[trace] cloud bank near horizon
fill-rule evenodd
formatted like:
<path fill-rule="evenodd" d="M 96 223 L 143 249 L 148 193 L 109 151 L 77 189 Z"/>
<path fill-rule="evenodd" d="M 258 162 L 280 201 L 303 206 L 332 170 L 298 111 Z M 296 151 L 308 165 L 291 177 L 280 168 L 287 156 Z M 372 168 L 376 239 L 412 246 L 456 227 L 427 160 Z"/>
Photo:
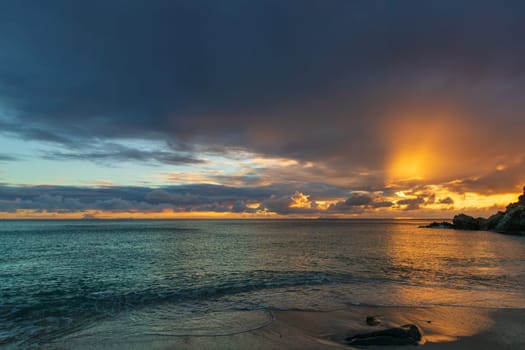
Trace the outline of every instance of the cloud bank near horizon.
<path fill-rule="evenodd" d="M 180 218 L 191 216 L 196 217 L 217 214 L 236 214 L 232 217 L 290 217 L 329 218 L 362 216 L 369 217 L 417 217 L 426 216 L 443 217 L 450 216 L 454 210 L 463 209 L 478 213 L 489 213 L 506 205 L 505 201 L 515 200 L 514 196 L 498 197 L 499 207 L 492 202 L 490 197 L 485 197 L 486 204 L 480 207 L 477 195 L 458 196 L 442 188 L 430 186 L 424 186 L 408 191 L 397 191 L 387 188 L 376 191 L 349 190 L 342 187 L 311 183 L 299 185 L 295 184 L 275 184 L 264 186 L 239 187 L 205 184 L 179 185 L 156 188 L 132 186 L 116 186 L 110 185 L 91 187 L 61 186 L 14 186 L 0 185 L 0 218 L 32 217 L 50 218 L 54 217 L 119 218 L 133 217 L 139 212 L 141 218 L 155 217 Z M 310 195 L 300 192 L 310 190 Z"/>

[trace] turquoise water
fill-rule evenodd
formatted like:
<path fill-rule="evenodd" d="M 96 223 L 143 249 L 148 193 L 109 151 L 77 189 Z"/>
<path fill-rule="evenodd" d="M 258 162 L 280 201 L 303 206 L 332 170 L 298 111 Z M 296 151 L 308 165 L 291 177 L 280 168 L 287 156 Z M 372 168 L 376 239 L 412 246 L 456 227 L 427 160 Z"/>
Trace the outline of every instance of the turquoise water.
<path fill-rule="evenodd" d="M 353 305 L 459 305 L 496 308 L 507 307 L 525 308 L 525 237 L 508 236 L 487 232 L 475 232 L 417 228 L 424 222 L 411 220 L 219 221 L 0 221 L 0 346 L 45 347 L 72 337 L 118 338 L 147 335 L 178 336 L 198 336 L 232 334 L 262 327 L 271 321 L 271 310 L 333 310 Z"/>

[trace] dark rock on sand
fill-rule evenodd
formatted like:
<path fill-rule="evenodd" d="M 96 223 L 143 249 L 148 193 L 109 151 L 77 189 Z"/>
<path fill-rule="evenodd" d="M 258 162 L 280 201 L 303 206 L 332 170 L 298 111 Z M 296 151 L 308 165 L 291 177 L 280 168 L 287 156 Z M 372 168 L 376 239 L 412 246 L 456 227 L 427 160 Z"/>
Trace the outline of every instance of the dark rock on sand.
<path fill-rule="evenodd" d="M 374 326 L 379 325 L 381 322 L 381 318 L 378 316 L 368 316 L 367 315 L 366 320 L 367 325 Z"/>
<path fill-rule="evenodd" d="M 400 327 L 393 328 L 372 332 L 356 334 L 356 335 L 346 338 L 345 340 L 348 345 L 364 346 L 379 345 L 417 345 L 422 338 L 421 333 L 416 325 L 411 324 L 407 324 Z"/>

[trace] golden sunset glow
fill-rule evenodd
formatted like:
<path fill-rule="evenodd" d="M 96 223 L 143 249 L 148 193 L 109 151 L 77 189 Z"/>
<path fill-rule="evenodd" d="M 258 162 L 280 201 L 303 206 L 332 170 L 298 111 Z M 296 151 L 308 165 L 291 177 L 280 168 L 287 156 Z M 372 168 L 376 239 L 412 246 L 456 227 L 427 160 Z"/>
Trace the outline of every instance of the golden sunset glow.
<path fill-rule="evenodd" d="M 167 210 L 160 212 L 141 212 L 125 211 L 121 212 L 101 211 L 89 211 L 62 213 L 49 211 L 40 212 L 28 210 L 21 210 L 14 213 L 0 213 L 0 219 L 91 219 L 250 219 L 269 218 L 273 217 L 277 218 L 281 217 L 275 213 L 262 211 L 251 213 L 217 212 L 211 211 L 185 212 L 176 212 L 172 210 Z"/>
<path fill-rule="evenodd" d="M 393 183 L 399 181 L 422 180 L 432 179 L 435 175 L 443 161 L 444 156 L 440 154 L 439 146 L 435 144 L 425 136 L 416 134 L 414 135 L 404 135 L 410 140 L 399 140 L 393 148 L 392 154 L 387 169 L 389 181 Z"/>
<path fill-rule="evenodd" d="M 402 151 L 394 156 L 389 171 L 391 181 L 424 180 L 427 175 L 432 162 L 431 153 L 426 149 L 411 150 L 407 149 Z"/>
<path fill-rule="evenodd" d="M 431 110 L 420 106 L 414 110 L 402 112 L 387 125 L 383 132 L 389 146 L 388 150 L 389 154 L 386 165 L 387 177 L 390 183 L 416 180 L 428 182 L 448 176 L 458 176 L 463 173 L 466 160 L 462 158 L 462 149 L 470 134 L 462 132 L 469 128 L 458 122 L 457 116 L 459 112 L 449 108 Z M 454 129 L 450 129 L 448 125 L 454 125 Z"/>
<path fill-rule="evenodd" d="M 469 192 L 461 195 L 449 193 L 449 195 L 455 202 L 457 208 L 491 208 L 493 207 L 502 208 L 502 209 L 512 202 L 515 202 L 517 197 L 515 193 L 498 194 L 488 195 L 481 194 Z"/>
<path fill-rule="evenodd" d="M 291 203 L 288 208 L 311 208 L 312 204 L 309 198 L 309 196 L 299 192 L 296 192 L 291 198 Z"/>

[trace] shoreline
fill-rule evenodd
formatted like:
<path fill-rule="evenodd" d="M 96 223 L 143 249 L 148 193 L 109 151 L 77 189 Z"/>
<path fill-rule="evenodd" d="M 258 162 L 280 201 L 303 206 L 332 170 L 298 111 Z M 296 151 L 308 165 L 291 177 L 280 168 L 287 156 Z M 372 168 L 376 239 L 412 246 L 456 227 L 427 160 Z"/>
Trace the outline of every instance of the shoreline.
<path fill-rule="evenodd" d="M 271 311 L 272 321 L 262 327 L 231 335 L 187 336 L 171 336 L 139 335 L 130 339 L 86 338 L 72 336 L 44 346 L 44 348 L 59 349 L 75 348 L 80 349 L 140 349 L 144 348 L 157 349 L 293 349 L 410 349 L 420 348 L 432 350 L 451 349 L 516 349 L 525 348 L 525 325 L 522 321 L 525 317 L 525 309 L 513 308 L 493 308 L 458 306 L 426 306 L 422 307 L 390 306 L 349 306 L 348 308 L 331 311 Z M 423 337 L 419 345 L 385 346 L 371 346 L 357 347 L 346 345 L 344 338 L 359 333 L 374 331 L 392 327 L 398 327 L 404 324 L 414 324 L 418 326 Z M 380 316 L 381 324 L 373 326 L 366 325 L 366 316 Z"/>
<path fill-rule="evenodd" d="M 319 339 L 329 341 L 334 348 L 401 349 L 419 348 L 428 349 L 512 349 L 525 348 L 525 325 L 521 322 L 525 316 L 525 309 L 495 308 L 484 308 L 460 306 L 392 307 L 351 306 L 348 309 L 323 313 L 305 313 L 289 311 L 277 312 L 276 320 L 282 319 L 287 325 L 304 329 L 306 334 L 316 334 Z M 394 327 L 398 327 L 405 324 L 416 324 L 424 337 L 418 346 L 377 346 L 355 347 L 347 345 L 344 340 L 347 336 Z M 367 316 L 380 316 L 382 323 L 376 326 L 368 326 L 365 321 Z"/>

